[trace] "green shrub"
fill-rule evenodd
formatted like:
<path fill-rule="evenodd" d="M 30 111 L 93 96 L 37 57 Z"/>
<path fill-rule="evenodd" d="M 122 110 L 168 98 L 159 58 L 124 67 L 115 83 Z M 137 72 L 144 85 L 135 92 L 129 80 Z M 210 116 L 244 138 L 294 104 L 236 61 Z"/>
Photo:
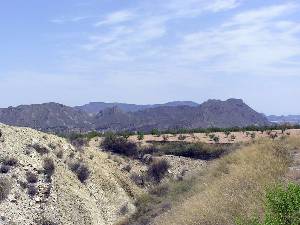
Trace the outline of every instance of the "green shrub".
<path fill-rule="evenodd" d="M 266 209 L 266 213 L 265 224 L 271 224 L 278 225 L 276 224 L 293 225 L 300 224 L 300 185 L 293 184 L 291 183 L 285 188 L 281 186 L 278 186 L 268 192 L 266 198 L 267 198 Z"/>
<path fill-rule="evenodd" d="M 105 137 L 102 143 L 102 146 L 105 150 L 120 154 L 128 156 L 136 156 L 138 152 L 138 149 L 136 144 L 132 142 L 125 139 L 124 137 L 118 136 L 114 134 L 110 134 Z"/>
<path fill-rule="evenodd" d="M 160 134 L 160 133 L 158 129 L 152 129 L 151 132 L 152 135 L 156 135 L 159 136 Z"/>
<path fill-rule="evenodd" d="M 140 141 L 144 139 L 144 133 L 140 132 L 139 131 L 137 138 L 139 141 Z"/>
<path fill-rule="evenodd" d="M 290 183 L 286 188 L 281 185 L 277 186 L 274 188 L 269 190 L 266 195 L 265 215 L 264 215 L 262 224 L 256 216 L 248 220 L 243 219 L 238 221 L 237 224 L 242 225 L 300 225 L 300 184 L 294 184 Z"/>
<path fill-rule="evenodd" d="M 214 145 L 202 143 L 200 142 L 196 143 L 174 142 L 169 142 L 171 143 L 167 143 L 160 146 L 153 147 L 153 151 L 157 152 L 161 154 L 173 155 L 178 156 L 182 156 L 192 158 L 205 160 L 209 160 L 214 159 L 219 157 L 226 152 L 230 150 L 230 149 L 229 145 L 222 144 L 218 144 Z"/>

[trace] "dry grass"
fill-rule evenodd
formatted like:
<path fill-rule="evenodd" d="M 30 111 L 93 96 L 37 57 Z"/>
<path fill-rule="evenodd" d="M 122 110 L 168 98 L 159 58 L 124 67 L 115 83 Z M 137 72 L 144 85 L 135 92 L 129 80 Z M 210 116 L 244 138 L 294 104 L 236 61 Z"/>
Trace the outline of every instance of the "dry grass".
<path fill-rule="evenodd" d="M 290 163 L 290 159 L 289 154 L 290 150 L 300 148 L 300 140 L 293 138 L 286 138 L 278 141 L 264 140 L 258 140 L 254 143 L 244 147 L 216 161 L 215 165 L 211 167 L 206 175 L 202 177 L 187 195 L 185 201 L 179 203 L 168 212 L 162 215 L 155 220 L 154 224 L 161 225 L 194 225 L 198 224 L 213 225 L 224 225 L 235 224 L 235 220 L 240 216 L 249 216 L 256 212 L 259 216 L 263 213 L 263 209 L 265 193 L 266 188 L 273 184 L 278 183 L 286 172 Z"/>

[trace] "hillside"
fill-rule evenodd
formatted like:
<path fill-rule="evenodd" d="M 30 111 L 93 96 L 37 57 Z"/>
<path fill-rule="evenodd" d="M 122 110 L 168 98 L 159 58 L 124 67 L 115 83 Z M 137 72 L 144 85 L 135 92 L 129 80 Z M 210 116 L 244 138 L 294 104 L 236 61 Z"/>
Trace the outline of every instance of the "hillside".
<path fill-rule="evenodd" d="M 69 130 L 80 131 L 84 131 L 89 130 L 92 124 L 91 118 L 86 112 L 80 111 L 75 110 L 71 107 L 56 103 L 45 103 L 43 104 L 22 105 L 15 107 L 4 108 L 0 109 L 0 122 L 9 125 L 14 125 L 18 126 L 29 127 L 40 130 L 47 131 L 52 131 L 57 132 Z"/>
<path fill-rule="evenodd" d="M 162 130 L 183 128 L 232 127 L 236 126 L 240 127 L 252 125 L 265 125 L 270 124 L 263 114 L 258 113 L 252 109 L 241 100 L 237 99 L 229 99 L 225 101 L 215 100 L 210 100 L 200 105 L 196 106 L 178 105 L 183 102 L 167 103 L 167 106 L 159 106 L 131 112 L 127 112 L 116 106 L 110 108 L 106 108 L 95 114 L 90 114 L 85 111 L 55 103 L 50 103 L 31 105 L 24 105 L 16 107 L 11 107 L 4 109 L 0 109 L 0 122 L 10 125 L 19 126 L 25 126 L 45 131 L 60 132 L 84 132 L 94 130 L 100 131 L 113 130 L 119 131 L 124 130 L 139 131 L 149 131 L 155 128 Z"/>
<path fill-rule="evenodd" d="M 123 216 L 131 214 L 135 209 L 133 202 L 133 196 L 140 191 L 118 168 L 116 163 L 108 159 L 108 155 L 91 146 L 80 151 L 71 145 L 64 139 L 27 128 L 16 128 L 0 124 L 0 147 L 1 171 L 0 178 L 1 202 L 0 206 L 1 216 L 1 224 L 20 224 L 24 225 L 35 224 L 56 224 L 71 225 L 75 224 L 96 225 L 105 225 L 114 224 Z"/>

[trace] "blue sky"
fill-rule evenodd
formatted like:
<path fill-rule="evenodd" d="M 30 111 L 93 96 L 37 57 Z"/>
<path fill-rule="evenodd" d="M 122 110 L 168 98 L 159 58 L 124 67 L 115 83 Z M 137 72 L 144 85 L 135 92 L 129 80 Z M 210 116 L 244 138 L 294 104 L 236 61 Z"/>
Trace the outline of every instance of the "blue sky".
<path fill-rule="evenodd" d="M 255 109 L 266 114 L 300 114 L 300 1 L 260 0 L 103 0 L 53 0 L 49 1 L 31 0 L 5 0 L 0 2 L 0 88 L 2 97 L 0 107 L 54 101 L 69 105 L 78 105 L 93 101 L 113 101 L 144 104 L 151 103 L 160 103 L 175 100 L 192 100 L 200 103 L 208 99 L 242 98 L 248 104 Z"/>

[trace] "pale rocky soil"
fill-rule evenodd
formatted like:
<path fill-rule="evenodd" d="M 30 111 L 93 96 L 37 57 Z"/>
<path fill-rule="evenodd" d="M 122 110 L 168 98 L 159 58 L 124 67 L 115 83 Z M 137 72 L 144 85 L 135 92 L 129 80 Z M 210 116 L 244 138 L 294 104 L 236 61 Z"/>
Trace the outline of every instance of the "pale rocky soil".
<path fill-rule="evenodd" d="M 46 134 L 27 128 L 18 128 L 6 126 L 1 124 L 0 129 L 2 133 L 0 144 L 0 159 L 13 158 L 18 159 L 18 164 L 14 167 L 6 174 L 1 174 L 1 177 L 5 177 L 9 179 L 12 188 L 7 199 L 0 203 L 0 215 L 2 220 L 0 224 L 20 224 L 24 225 L 35 224 L 41 224 L 36 222 L 42 218 L 60 224 L 67 225 L 72 224 L 85 225 L 104 225 L 113 224 L 124 215 L 133 213 L 135 209 L 133 202 L 133 197 L 140 191 L 116 166 L 107 159 L 107 154 L 92 148 L 88 148 L 82 153 L 77 150 L 63 139 L 53 135 Z M 68 168 L 68 163 L 80 159 L 87 164 L 91 171 L 90 177 L 85 184 L 81 183 L 73 172 Z M 21 182 L 26 182 L 26 171 L 30 171 L 38 175 L 38 181 L 35 186 L 38 188 L 38 194 L 33 197 L 29 197 L 26 188 L 20 186 Z M 55 163 L 55 171 L 52 177 L 52 182 L 48 182 L 42 172 L 43 168 L 43 159 L 47 157 L 53 159 Z M 29 146 L 36 143 L 48 149 L 49 153 L 42 155 Z M 55 154 L 62 149 L 64 158 L 60 159 Z M 46 196 L 45 191 L 51 188 L 50 196 Z M 74 158 L 70 159 L 72 154 L 74 154 Z"/>
<path fill-rule="evenodd" d="M 10 192 L 6 200 L 0 201 L 0 224 L 11 225 L 17 224 L 28 225 L 41 225 L 40 220 L 51 221 L 55 224 L 60 225 L 109 225 L 117 224 L 119 220 L 134 213 L 135 209 L 134 202 L 137 196 L 145 192 L 147 188 L 136 185 L 130 178 L 132 174 L 143 174 L 147 169 L 147 164 L 140 161 L 127 158 L 101 151 L 99 147 L 102 138 L 92 139 L 88 146 L 81 150 L 77 149 L 64 139 L 53 135 L 47 134 L 28 128 L 18 128 L 0 124 L 0 130 L 2 134 L 0 138 L 0 160 L 11 158 L 17 159 L 17 165 L 10 168 L 9 173 L 0 173 L 0 179 L 7 178 L 11 186 Z M 188 159 L 183 157 L 163 156 L 171 165 L 167 179 L 176 179 L 180 176 L 187 177 L 199 172 L 207 166 L 205 161 Z M 90 168 L 91 174 L 84 184 L 79 181 L 75 173 L 71 171 L 69 164 L 80 160 Z M 37 189 L 37 194 L 32 197 L 28 195 L 26 176 L 28 171 L 38 175 L 38 182 L 34 185 Z M 45 158 L 51 158 L 55 165 L 55 170 L 51 180 L 47 180 L 43 170 L 43 163 Z M 49 151 L 44 154 L 40 154 L 31 146 L 35 144 L 45 148 Z M 62 157 L 57 156 L 62 152 Z"/>
<path fill-rule="evenodd" d="M 247 132 L 231 132 L 229 136 L 228 137 L 222 132 L 213 132 L 209 134 L 214 134 L 220 138 L 219 144 L 220 143 L 232 143 L 247 142 L 252 140 L 251 135 L 251 133 L 255 133 L 255 138 L 261 138 L 270 137 L 270 135 L 265 132 L 264 133 L 258 132 L 254 132 L 250 131 L 247 136 Z M 176 141 L 193 142 L 191 143 L 199 142 L 210 143 L 214 143 L 214 141 L 209 138 L 205 133 L 195 133 L 191 134 L 181 134 L 186 137 L 183 141 L 178 139 L 179 135 L 166 134 L 167 138 L 168 136 L 168 141 L 172 142 Z M 148 142 L 158 142 L 163 141 L 163 136 L 165 135 L 158 136 L 160 137 L 153 135 L 145 135 L 143 140 L 141 141 L 137 140 L 137 135 L 136 135 L 129 137 L 129 140 L 140 143 L 143 145 L 147 145 Z M 291 129 L 285 131 L 283 135 L 280 130 L 272 130 L 271 134 L 277 134 L 278 138 L 284 135 L 288 135 L 298 137 L 300 137 L 300 130 L 298 129 Z M 231 135 L 235 135 L 235 139 L 231 140 Z"/>

